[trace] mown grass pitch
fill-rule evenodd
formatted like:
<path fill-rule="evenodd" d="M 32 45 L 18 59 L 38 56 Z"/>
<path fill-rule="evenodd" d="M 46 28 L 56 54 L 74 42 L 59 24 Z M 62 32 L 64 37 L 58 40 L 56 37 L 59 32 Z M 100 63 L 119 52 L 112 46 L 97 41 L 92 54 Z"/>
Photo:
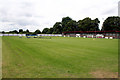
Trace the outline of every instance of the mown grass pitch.
<path fill-rule="evenodd" d="M 78 38 L 68 37 L 70 38 L 58 37 L 52 37 L 52 39 L 44 39 L 32 38 L 28 38 L 22 37 L 24 38 L 14 37 L 2 37 L 2 49 L 3 63 L 2 68 L 3 66 L 2 75 L 3 73 L 3 78 L 97 78 L 102 78 L 103 77 L 107 78 L 117 77 L 118 67 L 118 40 L 116 39 L 111 39 L 113 40 L 108 39 L 104 39 Z"/>

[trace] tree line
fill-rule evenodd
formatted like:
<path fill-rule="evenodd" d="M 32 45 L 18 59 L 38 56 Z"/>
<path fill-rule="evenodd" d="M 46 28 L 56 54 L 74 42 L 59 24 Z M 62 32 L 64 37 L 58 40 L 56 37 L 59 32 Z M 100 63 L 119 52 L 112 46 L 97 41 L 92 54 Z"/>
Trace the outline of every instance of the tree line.
<path fill-rule="evenodd" d="M 120 31 L 120 17 L 116 16 L 111 16 L 113 17 L 109 17 L 103 22 L 102 29 L 100 30 L 99 27 L 100 22 L 98 18 L 92 20 L 91 18 L 87 17 L 82 20 L 80 20 L 76 21 L 69 17 L 63 17 L 61 22 L 57 22 L 52 26 L 54 27 L 48 28 L 44 28 L 42 32 L 38 29 L 34 32 L 30 32 L 28 29 L 25 31 L 22 30 L 24 29 L 19 29 L 19 31 L 15 30 L 7 32 L 2 31 L 4 32 L 1 33 L 9 33 L 24 34 L 42 34 L 40 33 L 45 34 L 61 34 L 61 33 L 66 31 Z"/>
<path fill-rule="evenodd" d="M 7 32 L 3 31 L 2 30 L 2 34 L 41 34 L 41 32 L 38 28 L 35 32 L 31 32 L 27 29 L 25 32 L 23 29 L 19 29 L 19 31 L 15 30 Z"/>

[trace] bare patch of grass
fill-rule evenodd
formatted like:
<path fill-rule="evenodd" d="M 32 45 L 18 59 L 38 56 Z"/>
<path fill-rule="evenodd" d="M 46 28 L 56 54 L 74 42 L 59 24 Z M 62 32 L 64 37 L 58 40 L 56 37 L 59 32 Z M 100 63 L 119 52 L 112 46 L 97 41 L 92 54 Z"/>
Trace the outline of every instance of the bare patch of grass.
<path fill-rule="evenodd" d="M 94 71 L 90 73 L 93 77 L 98 78 L 118 78 L 118 72 L 112 72 L 101 70 L 97 70 L 95 71 Z"/>

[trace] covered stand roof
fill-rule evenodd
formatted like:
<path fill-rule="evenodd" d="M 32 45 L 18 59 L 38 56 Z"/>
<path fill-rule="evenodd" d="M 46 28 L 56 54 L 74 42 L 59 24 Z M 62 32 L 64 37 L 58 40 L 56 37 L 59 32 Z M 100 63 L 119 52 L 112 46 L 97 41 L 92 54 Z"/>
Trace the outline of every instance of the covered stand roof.
<path fill-rule="evenodd" d="M 120 33 L 120 31 L 65 31 L 67 32 L 63 32 L 63 34 L 70 33 Z"/>

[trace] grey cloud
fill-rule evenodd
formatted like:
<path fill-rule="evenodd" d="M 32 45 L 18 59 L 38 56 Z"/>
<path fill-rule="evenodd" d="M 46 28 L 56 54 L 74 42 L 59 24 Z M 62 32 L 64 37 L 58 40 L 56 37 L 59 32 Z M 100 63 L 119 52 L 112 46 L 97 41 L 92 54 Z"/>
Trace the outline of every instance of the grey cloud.
<path fill-rule="evenodd" d="M 14 2 L 13 1 L 12 5 L 9 5 L 12 3 L 8 4 L 9 3 L 2 5 L 2 8 L 0 10 L 0 17 L 1 15 L 0 21 L 3 22 L 15 22 L 12 24 L 9 25 L 16 25 L 16 24 L 21 26 L 32 25 L 39 25 L 39 23 L 34 21 L 36 21 L 36 14 L 34 14 L 34 10 L 33 9 L 34 5 L 30 2 L 22 0 L 23 1 L 18 1 L 16 0 L 17 2 L 18 3 Z M 9 6 L 6 6 L 7 5 Z"/>
<path fill-rule="evenodd" d="M 110 15 L 116 13 L 117 13 L 117 8 L 119 7 L 114 7 L 110 9 L 103 12 L 102 15 Z"/>
<path fill-rule="evenodd" d="M 34 15 L 30 14 L 25 14 L 26 17 L 32 17 Z"/>
<path fill-rule="evenodd" d="M 31 21 L 23 20 L 20 20 L 16 21 L 16 23 L 17 24 L 21 26 L 34 25 L 36 25 L 37 27 L 38 24 L 32 20 Z"/>
<path fill-rule="evenodd" d="M 36 28 L 52 27 L 51 26 L 57 21 L 61 21 L 62 17 L 69 16 L 76 20 L 77 17 L 78 21 L 80 19 L 88 16 L 91 17 L 93 16 L 96 17 L 96 15 L 99 16 L 105 15 L 109 16 L 109 14 L 116 13 L 116 9 L 114 8 L 109 9 L 109 7 L 107 8 L 103 3 L 105 2 L 103 1 L 108 2 L 105 0 L 104 1 L 100 0 L 92 0 L 93 1 L 87 0 L 74 0 L 76 1 L 70 0 L 37 0 L 0 0 L 0 27 L 1 25 L 5 26 L 7 25 L 6 29 L 5 30 L 8 28 L 8 29 L 25 28 L 27 27 L 24 26 L 29 26 L 26 28 L 31 29 L 32 31 L 33 27 L 31 26 L 36 26 Z M 112 6 L 113 6 L 112 4 L 114 4 L 113 1 L 114 0 L 107 0 L 111 2 L 111 7 Z M 104 9 L 104 6 L 106 10 L 102 10 L 100 9 L 102 8 Z M 69 4 L 65 4 L 68 2 L 69 1 Z M 7 24 L 7 22 L 9 23 L 11 24 Z M 43 27 L 39 27 L 39 25 L 41 26 Z M 101 2 L 102 3 L 98 3 L 100 2 Z M 100 13 L 103 12 L 102 14 Z M 87 6 L 86 4 L 87 2 Z M 73 3 L 74 2 L 76 3 Z M 92 4 L 89 4 L 90 3 Z M 71 6 L 72 5 L 74 6 Z"/>

